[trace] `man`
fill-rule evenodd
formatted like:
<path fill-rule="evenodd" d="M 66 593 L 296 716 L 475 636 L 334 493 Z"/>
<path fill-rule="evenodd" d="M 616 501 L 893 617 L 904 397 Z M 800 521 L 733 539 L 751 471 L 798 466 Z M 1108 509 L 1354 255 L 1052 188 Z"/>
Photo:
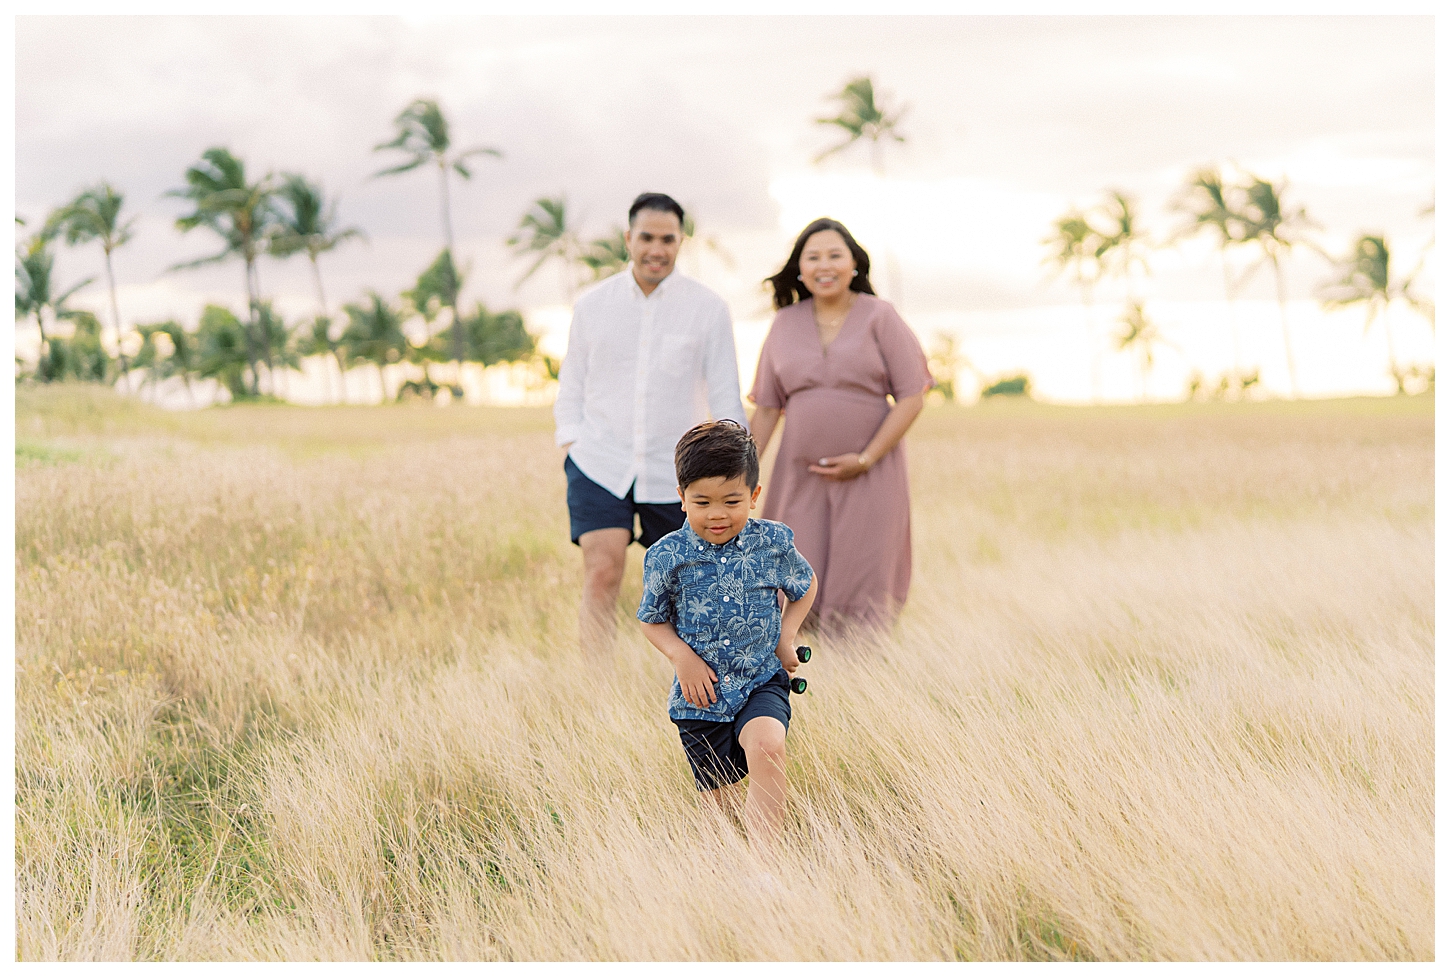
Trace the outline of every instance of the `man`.
<path fill-rule="evenodd" d="M 580 547 L 584 565 L 584 584 L 579 619 L 581 645 L 586 655 L 601 656 L 613 647 L 615 612 L 629 544 L 636 540 L 646 547 L 683 525 L 684 513 L 675 489 L 674 448 L 684 432 L 703 420 L 728 418 L 744 423 L 732 324 L 726 302 L 703 285 L 674 271 L 683 236 L 684 209 L 666 194 L 643 193 L 631 204 L 626 242 L 631 263 L 576 301 L 555 407 L 556 443 L 564 448 L 572 540 Z"/>

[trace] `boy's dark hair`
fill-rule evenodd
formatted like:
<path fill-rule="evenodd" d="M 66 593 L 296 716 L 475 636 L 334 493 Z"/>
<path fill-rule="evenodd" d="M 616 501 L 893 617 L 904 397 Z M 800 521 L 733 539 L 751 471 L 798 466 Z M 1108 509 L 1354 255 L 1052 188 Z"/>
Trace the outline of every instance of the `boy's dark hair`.
<path fill-rule="evenodd" d="M 727 480 L 743 476 L 749 489 L 753 491 L 759 480 L 759 460 L 755 443 L 746 429 L 737 422 L 729 419 L 703 422 L 690 429 L 677 443 L 675 458 L 678 485 L 683 489 L 701 479 L 719 477 Z"/>
<path fill-rule="evenodd" d="M 640 194 L 634 201 L 628 211 L 628 222 L 631 227 L 638 212 L 645 209 L 675 213 L 683 228 L 684 222 L 684 210 L 673 198 L 663 193 L 646 192 Z"/>

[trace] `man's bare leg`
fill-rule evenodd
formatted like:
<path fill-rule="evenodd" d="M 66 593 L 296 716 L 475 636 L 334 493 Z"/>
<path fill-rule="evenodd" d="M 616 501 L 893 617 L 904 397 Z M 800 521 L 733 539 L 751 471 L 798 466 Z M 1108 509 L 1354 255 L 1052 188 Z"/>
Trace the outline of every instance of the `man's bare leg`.
<path fill-rule="evenodd" d="M 578 538 L 584 565 L 583 593 L 579 617 L 580 647 L 586 657 L 605 658 L 612 652 L 616 627 L 616 608 L 625 566 L 627 549 L 633 537 L 632 531 L 620 528 L 605 528 L 584 533 Z"/>
<path fill-rule="evenodd" d="M 786 727 L 778 720 L 769 716 L 758 716 L 745 724 L 740 733 L 739 742 L 746 755 L 749 778 L 749 784 L 742 815 L 748 838 L 758 852 L 768 852 L 782 831 L 787 788 L 785 768 Z"/>

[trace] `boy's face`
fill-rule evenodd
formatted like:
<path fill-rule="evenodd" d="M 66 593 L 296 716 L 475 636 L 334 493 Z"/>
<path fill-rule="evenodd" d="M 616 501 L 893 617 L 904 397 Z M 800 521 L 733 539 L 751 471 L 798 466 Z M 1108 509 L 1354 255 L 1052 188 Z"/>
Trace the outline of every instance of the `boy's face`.
<path fill-rule="evenodd" d="M 751 490 L 743 475 L 730 479 L 719 477 L 698 479 L 687 486 L 677 487 L 689 525 L 699 537 L 713 544 L 723 544 L 737 536 L 745 526 L 761 490 L 758 484 Z"/>

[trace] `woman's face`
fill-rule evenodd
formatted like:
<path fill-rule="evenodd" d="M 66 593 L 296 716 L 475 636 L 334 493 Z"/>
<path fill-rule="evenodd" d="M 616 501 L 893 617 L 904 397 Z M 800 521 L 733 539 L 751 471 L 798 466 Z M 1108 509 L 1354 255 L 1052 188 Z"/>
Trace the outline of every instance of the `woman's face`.
<path fill-rule="evenodd" d="M 817 299 L 828 300 L 844 295 L 849 289 L 856 263 L 842 235 L 833 229 L 825 229 L 812 234 L 806 241 L 800 260 L 800 274 L 805 287 Z"/>

